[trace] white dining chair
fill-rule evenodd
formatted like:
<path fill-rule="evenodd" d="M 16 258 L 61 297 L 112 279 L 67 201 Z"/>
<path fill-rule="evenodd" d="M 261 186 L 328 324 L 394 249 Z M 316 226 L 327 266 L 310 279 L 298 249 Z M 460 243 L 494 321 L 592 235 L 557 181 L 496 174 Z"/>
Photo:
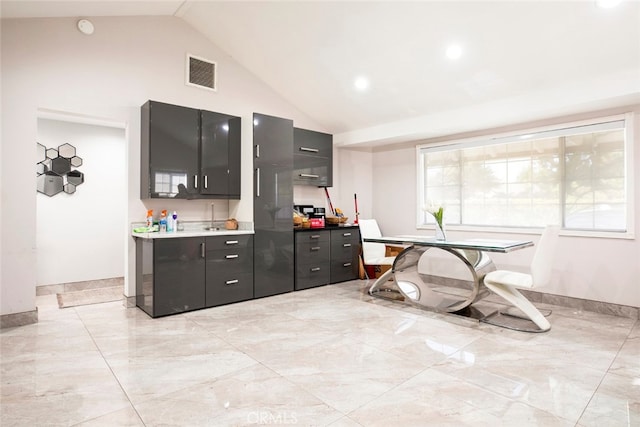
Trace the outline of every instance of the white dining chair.
<path fill-rule="evenodd" d="M 359 226 L 361 238 L 363 240 L 362 245 L 363 264 L 373 266 L 373 265 L 388 266 L 392 266 L 395 259 L 395 257 L 389 257 L 385 256 L 386 252 L 386 247 L 384 243 L 364 242 L 364 238 L 371 238 L 382 237 L 380 229 L 376 220 L 374 219 L 359 219 Z M 385 274 L 390 273 L 392 269 L 390 269 Z"/>
<path fill-rule="evenodd" d="M 548 226 L 544 230 L 536 248 L 530 269 L 532 274 L 503 270 L 496 270 L 489 273 L 484 277 L 484 283 L 486 287 L 512 304 L 519 309 L 532 321 L 538 326 L 540 332 L 550 331 L 551 325 L 545 317 L 518 289 L 529 289 L 546 285 L 550 282 L 554 256 L 558 238 L 559 228 L 555 226 Z"/>

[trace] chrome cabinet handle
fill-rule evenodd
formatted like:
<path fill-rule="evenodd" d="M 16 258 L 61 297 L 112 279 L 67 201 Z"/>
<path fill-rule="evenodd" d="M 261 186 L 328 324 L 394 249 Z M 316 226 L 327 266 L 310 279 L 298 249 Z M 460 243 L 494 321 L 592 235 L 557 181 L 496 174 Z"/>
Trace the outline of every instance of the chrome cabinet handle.
<path fill-rule="evenodd" d="M 299 150 L 302 151 L 316 153 L 320 152 L 319 151 L 319 149 L 304 147 L 300 147 Z"/>
<path fill-rule="evenodd" d="M 260 168 L 256 168 L 256 197 L 260 197 Z"/>
<path fill-rule="evenodd" d="M 313 267 L 315 268 L 311 268 L 310 271 L 313 272 L 317 272 L 321 270 L 321 268 L 319 267 Z"/>
<path fill-rule="evenodd" d="M 205 244 L 204 242 L 200 244 L 200 247 L 201 257 L 204 258 L 206 257 L 206 251 Z"/>
<path fill-rule="evenodd" d="M 204 188 L 207 189 L 208 187 L 208 176 L 206 175 L 204 175 Z"/>
<path fill-rule="evenodd" d="M 224 283 L 227 285 L 231 285 L 239 283 L 239 280 L 237 279 L 233 279 L 235 280 L 229 280 Z"/>
<path fill-rule="evenodd" d="M 316 251 L 320 250 L 320 247 L 312 247 L 311 246 L 310 251 Z"/>
<path fill-rule="evenodd" d="M 254 147 L 256 147 L 256 158 L 260 158 L 260 145 L 258 144 Z"/>
<path fill-rule="evenodd" d="M 310 239 L 319 239 L 320 235 L 312 235 L 311 234 Z"/>
<path fill-rule="evenodd" d="M 198 175 L 194 175 L 194 188 L 196 188 L 197 190 L 198 186 Z"/>
<path fill-rule="evenodd" d="M 300 174 L 298 175 L 302 178 L 316 179 L 319 178 L 319 175 L 307 174 Z"/>
<path fill-rule="evenodd" d="M 225 258 L 228 259 L 234 259 L 239 257 L 239 255 L 235 254 L 231 255 L 226 255 Z"/>
<path fill-rule="evenodd" d="M 351 233 L 347 232 L 348 233 L 343 233 L 343 236 L 346 237 L 351 236 Z"/>
<path fill-rule="evenodd" d="M 236 240 L 230 240 L 225 242 L 226 245 L 232 245 L 240 243 Z"/>
<path fill-rule="evenodd" d="M 353 264 L 350 262 L 346 263 L 345 264 L 344 262 L 343 267 L 349 267 Z"/>
<path fill-rule="evenodd" d="M 350 243 L 347 243 L 343 244 L 343 247 L 351 247 L 351 244 Z"/>

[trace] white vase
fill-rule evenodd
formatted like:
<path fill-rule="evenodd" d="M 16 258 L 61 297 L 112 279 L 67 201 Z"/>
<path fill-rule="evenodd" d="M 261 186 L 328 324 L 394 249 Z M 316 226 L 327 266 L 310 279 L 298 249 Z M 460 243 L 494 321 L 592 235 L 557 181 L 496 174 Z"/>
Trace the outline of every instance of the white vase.
<path fill-rule="evenodd" d="M 446 241 L 446 237 L 444 224 L 440 225 L 437 222 L 435 225 L 435 237 L 437 241 Z"/>

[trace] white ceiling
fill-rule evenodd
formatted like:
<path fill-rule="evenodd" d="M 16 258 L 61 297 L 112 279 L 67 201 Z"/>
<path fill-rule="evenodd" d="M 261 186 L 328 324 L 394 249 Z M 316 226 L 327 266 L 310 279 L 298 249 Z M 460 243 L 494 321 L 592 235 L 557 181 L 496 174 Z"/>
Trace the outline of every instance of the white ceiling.
<path fill-rule="evenodd" d="M 628 0 L 614 9 L 600 9 L 591 1 L 415 1 L 409 2 L 327 1 L 138 1 L 2 1 L 2 17 L 32 17 L 146 15 L 176 15 L 198 30 L 331 133 L 336 134 L 336 141 L 342 145 L 359 144 L 372 145 L 445 135 L 640 102 L 640 0 Z M 444 52 L 452 41 L 463 47 L 463 56 L 457 61 L 448 60 Z M 371 80 L 369 89 L 363 92 L 355 89 L 353 80 L 361 74 Z"/>

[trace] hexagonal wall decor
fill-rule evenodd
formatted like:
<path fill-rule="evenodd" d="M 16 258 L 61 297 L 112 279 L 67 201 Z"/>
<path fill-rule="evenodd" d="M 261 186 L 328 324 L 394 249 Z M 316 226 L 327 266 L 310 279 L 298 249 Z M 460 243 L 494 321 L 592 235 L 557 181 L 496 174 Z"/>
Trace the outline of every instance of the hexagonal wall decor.
<path fill-rule="evenodd" d="M 53 148 L 51 148 L 46 150 L 46 157 L 49 159 L 53 159 L 59 156 L 57 155 L 59 154 L 57 150 Z"/>
<path fill-rule="evenodd" d="M 69 159 L 62 157 L 58 157 L 53 159 L 52 160 L 52 165 L 51 169 L 56 173 L 62 176 L 70 172 L 71 170 L 71 164 Z"/>
<path fill-rule="evenodd" d="M 78 157 L 79 156 L 75 156 L 70 159 L 72 167 L 78 167 L 82 166 L 83 161 L 82 158 Z"/>
<path fill-rule="evenodd" d="M 78 185 L 81 185 L 84 181 L 84 174 L 80 171 L 75 169 L 83 164 L 82 158 L 76 156 L 76 148 L 70 144 L 67 143 L 60 145 L 56 148 L 47 148 L 43 144 L 37 143 L 37 161 L 36 165 L 37 185 L 37 191 L 50 197 L 62 192 L 70 195 L 75 193 Z"/>
<path fill-rule="evenodd" d="M 46 158 L 46 147 L 43 145 L 39 143 L 37 143 L 37 162 L 41 162 L 45 160 Z"/>
<path fill-rule="evenodd" d="M 51 171 L 49 171 L 37 177 L 37 191 L 51 197 L 63 191 L 63 178 Z"/>
<path fill-rule="evenodd" d="M 65 158 L 70 159 L 76 155 L 76 148 L 71 145 L 67 143 L 63 144 L 58 147 L 58 151 L 60 156 Z"/>
<path fill-rule="evenodd" d="M 74 171 L 70 171 L 67 175 L 67 182 L 77 186 L 78 185 L 82 184 L 84 181 L 84 174 L 81 172 L 77 170 L 72 170 Z"/>
<path fill-rule="evenodd" d="M 63 188 L 65 193 L 70 194 L 71 194 L 75 193 L 76 189 L 76 187 L 74 184 L 68 183 L 66 184 L 65 184 Z"/>

